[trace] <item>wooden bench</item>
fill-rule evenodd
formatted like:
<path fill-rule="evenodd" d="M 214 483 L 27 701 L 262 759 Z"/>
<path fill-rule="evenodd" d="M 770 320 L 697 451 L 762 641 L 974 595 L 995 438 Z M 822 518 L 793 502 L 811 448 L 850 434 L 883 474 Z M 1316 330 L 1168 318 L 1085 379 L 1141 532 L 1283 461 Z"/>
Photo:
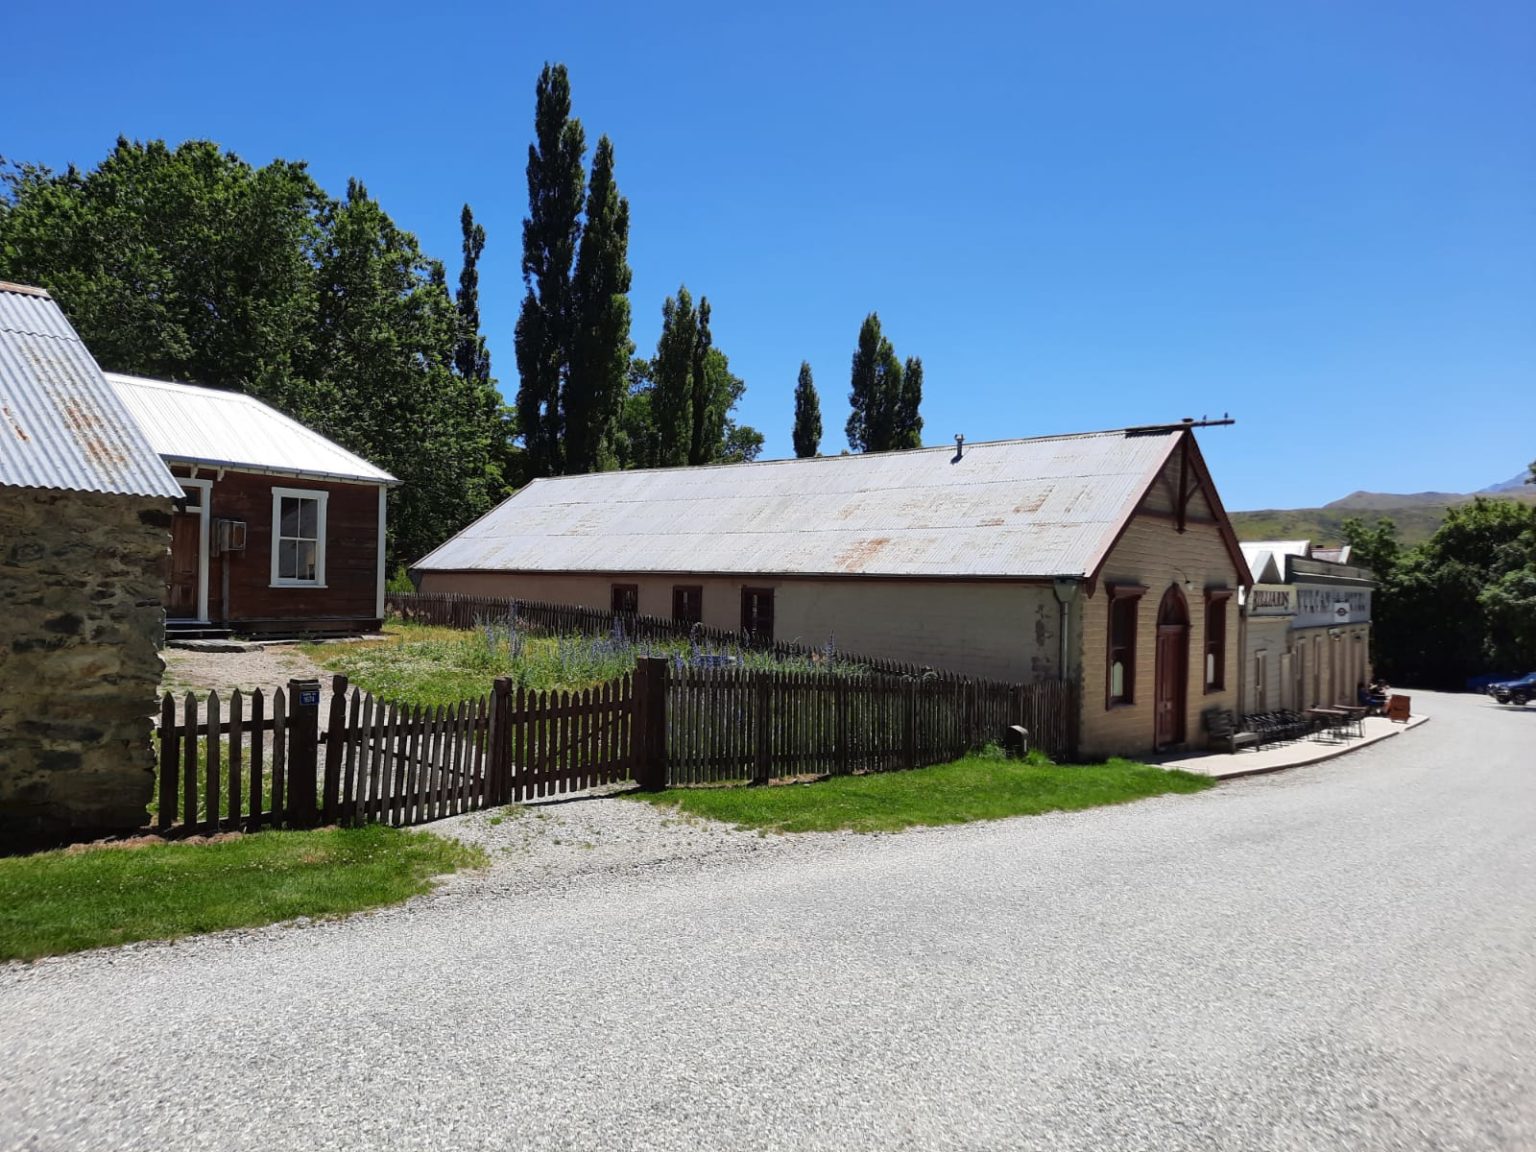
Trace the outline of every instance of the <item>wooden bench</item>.
<path fill-rule="evenodd" d="M 1231 711 L 1227 709 L 1214 707 L 1206 710 L 1203 715 L 1209 738 L 1209 747 L 1214 749 L 1223 748 L 1234 755 L 1241 747 L 1250 746 L 1256 750 L 1261 738 L 1258 733 L 1240 730 Z"/>

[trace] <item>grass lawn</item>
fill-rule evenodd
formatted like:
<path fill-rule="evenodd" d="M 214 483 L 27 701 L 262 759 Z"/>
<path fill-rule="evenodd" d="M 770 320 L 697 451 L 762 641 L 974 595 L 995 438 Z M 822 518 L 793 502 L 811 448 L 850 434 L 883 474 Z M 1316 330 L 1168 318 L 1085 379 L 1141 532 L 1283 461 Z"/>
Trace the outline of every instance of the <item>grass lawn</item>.
<path fill-rule="evenodd" d="M 1102 806 L 1167 793 L 1193 793 L 1214 786 L 1211 778 L 1118 759 L 1091 765 L 1054 765 L 1042 760 L 1014 761 L 994 754 L 978 753 L 948 764 L 909 771 L 835 778 L 811 783 L 775 786 L 683 789 L 633 794 L 634 798 L 746 827 L 785 832 L 848 830 L 864 832 L 894 831 L 916 825 L 941 825 Z"/>
<path fill-rule="evenodd" d="M 208 843 L 155 843 L 52 851 L 23 857 L 0 858 L 0 961 L 32 958 L 142 940 L 165 939 L 229 928 L 261 925 L 302 916 L 332 916 L 399 902 L 430 889 L 434 876 L 485 863 L 481 850 L 430 834 L 372 825 L 361 828 L 266 832 Z"/>

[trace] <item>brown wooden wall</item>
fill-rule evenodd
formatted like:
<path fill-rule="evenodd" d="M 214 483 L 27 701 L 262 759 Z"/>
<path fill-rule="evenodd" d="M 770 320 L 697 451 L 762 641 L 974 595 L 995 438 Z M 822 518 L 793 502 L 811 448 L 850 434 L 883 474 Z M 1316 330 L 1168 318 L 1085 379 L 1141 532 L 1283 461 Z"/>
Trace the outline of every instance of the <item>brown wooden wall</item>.
<path fill-rule="evenodd" d="M 246 551 L 209 558 L 208 608 L 211 620 L 254 632 L 303 628 L 321 630 L 354 624 L 373 628 L 377 621 L 378 486 L 265 475 L 226 470 L 221 480 L 213 470 L 202 468 L 197 478 L 213 480 L 210 502 L 210 533 L 218 519 L 241 520 L 248 526 Z M 325 588 L 271 587 L 272 491 L 274 487 L 327 491 Z M 223 601 L 223 565 L 229 564 L 228 604 Z M 190 475 L 186 466 L 173 466 L 172 472 L 181 478 Z"/>

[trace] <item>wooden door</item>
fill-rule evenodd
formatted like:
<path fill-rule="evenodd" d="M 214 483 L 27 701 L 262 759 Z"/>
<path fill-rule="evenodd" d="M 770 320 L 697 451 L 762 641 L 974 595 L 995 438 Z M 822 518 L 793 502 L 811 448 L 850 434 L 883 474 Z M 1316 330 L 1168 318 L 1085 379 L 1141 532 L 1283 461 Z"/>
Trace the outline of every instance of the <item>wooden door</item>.
<path fill-rule="evenodd" d="M 167 617 L 174 619 L 196 619 L 198 614 L 198 574 L 201 543 L 201 520 L 199 512 L 174 514 L 173 519 L 166 611 Z"/>
<path fill-rule="evenodd" d="M 1186 692 L 1188 657 L 1188 629 L 1185 625 L 1159 626 L 1157 641 L 1155 689 L 1155 744 L 1160 747 L 1182 743 L 1185 739 Z"/>

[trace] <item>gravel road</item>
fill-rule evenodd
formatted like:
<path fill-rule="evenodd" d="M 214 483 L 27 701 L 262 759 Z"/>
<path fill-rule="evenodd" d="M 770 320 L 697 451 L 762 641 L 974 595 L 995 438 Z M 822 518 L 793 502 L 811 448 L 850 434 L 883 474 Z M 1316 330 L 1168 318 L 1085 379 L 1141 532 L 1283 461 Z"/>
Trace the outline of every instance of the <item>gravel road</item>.
<path fill-rule="evenodd" d="M 888 836 L 769 837 L 667 824 L 670 845 L 644 832 L 664 817 L 626 801 L 598 801 L 568 826 L 596 838 L 546 850 L 517 817 L 471 830 L 498 850 L 498 866 L 406 906 L 343 922 L 283 927 L 0 968 L 0 1149 L 540 1148 L 623 1149 L 1536 1149 L 1536 708 L 1515 712 L 1479 698 L 1414 695 L 1431 724 L 1330 763 L 1117 808 Z"/>

